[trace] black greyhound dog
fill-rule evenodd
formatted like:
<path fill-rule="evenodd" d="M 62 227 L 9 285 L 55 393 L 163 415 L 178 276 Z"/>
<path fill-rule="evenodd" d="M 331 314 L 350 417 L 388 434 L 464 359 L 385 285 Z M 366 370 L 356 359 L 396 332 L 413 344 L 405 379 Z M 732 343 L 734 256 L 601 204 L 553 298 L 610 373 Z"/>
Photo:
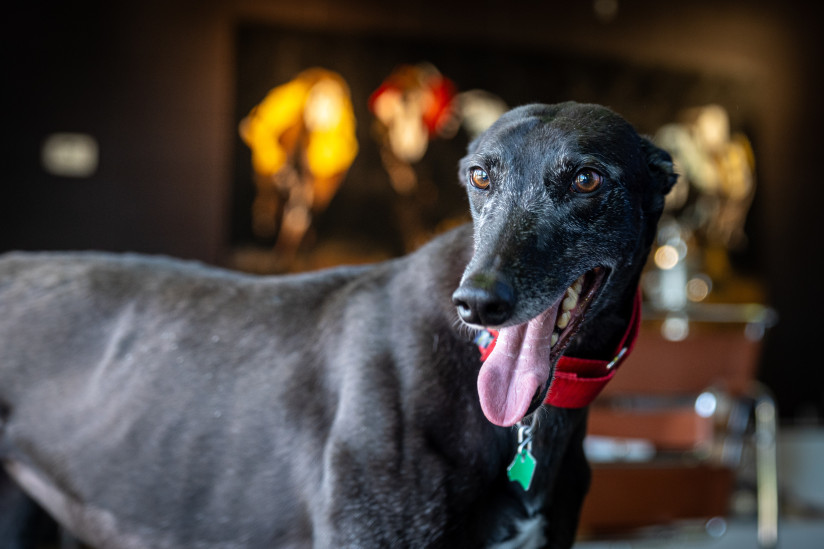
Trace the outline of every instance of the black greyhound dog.
<path fill-rule="evenodd" d="M 568 103 L 558 105 L 528 105 L 510 111 L 471 144 L 459 170 L 469 195 L 473 223 L 440 236 L 410 255 L 380 264 L 281 277 L 249 276 L 171 259 L 86 253 L 6 255 L 0 264 L 0 456 L 9 476 L 74 534 L 94 547 L 137 549 L 271 547 L 570 547 L 590 477 L 582 447 L 587 408 L 544 405 L 552 381 L 561 355 L 610 361 L 628 330 L 640 273 L 652 243 L 665 195 L 674 182 L 671 159 L 607 107 Z M 483 363 L 475 339 L 485 328 L 498 329 L 497 342 Z"/>

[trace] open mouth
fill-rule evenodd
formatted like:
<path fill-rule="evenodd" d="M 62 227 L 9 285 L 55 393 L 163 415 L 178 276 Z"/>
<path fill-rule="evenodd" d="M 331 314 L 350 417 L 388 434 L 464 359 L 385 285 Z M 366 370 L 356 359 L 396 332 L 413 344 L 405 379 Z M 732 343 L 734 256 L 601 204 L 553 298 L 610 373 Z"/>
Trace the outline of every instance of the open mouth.
<path fill-rule="evenodd" d="M 481 405 L 485 415 L 493 423 L 504 427 L 513 425 L 535 409 L 542 403 L 550 384 L 553 367 L 577 332 L 590 305 L 594 300 L 604 281 L 607 272 L 604 268 L 598 267 L 580 276 L 553 305 L 533 319 L 518 325 L 500 329 L 495 347 L 482 366 L 478 379 L 478 388 Z"/>
<path fill-rule="evenodd" d="M 557 312 L 553 331 L 550 339 L 552 364 L 556 362 L 578 330 L 584 318 L 585 313 L 597 294 L 606 275 L 606 269 L 597 267 L 578 278 L 566 291 L 560 301 L 552 306 Z"/>

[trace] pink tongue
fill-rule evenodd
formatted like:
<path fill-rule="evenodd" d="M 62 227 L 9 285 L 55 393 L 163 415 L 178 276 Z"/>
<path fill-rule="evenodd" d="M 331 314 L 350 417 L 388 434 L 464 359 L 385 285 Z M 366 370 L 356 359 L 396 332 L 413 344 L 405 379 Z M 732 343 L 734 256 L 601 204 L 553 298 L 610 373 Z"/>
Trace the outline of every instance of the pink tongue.
<path fill-rule="evenodd" d="M 478 391 L 483 412 L 492 423 L 504 427 L 512 426 L 524 417 L 537 390 L 545 384 L 550 374 L 550 342 L 556 318 L 557 308 L 554 306 L 537 317 L 525 323 L 500 330 L 495 347 L 481 368 L 478 380 Z"/>

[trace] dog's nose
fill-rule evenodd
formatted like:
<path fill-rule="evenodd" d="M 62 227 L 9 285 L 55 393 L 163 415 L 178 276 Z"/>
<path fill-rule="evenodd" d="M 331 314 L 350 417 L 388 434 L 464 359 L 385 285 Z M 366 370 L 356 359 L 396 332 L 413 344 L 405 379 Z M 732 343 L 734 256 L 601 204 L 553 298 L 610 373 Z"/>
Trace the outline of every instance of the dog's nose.
<path fill-rule="evenodd" d="M 500 277 L 493 277 L 486 275 L 475 275 L 467 278 L 452 295 L 453 304 L 457 307 L 458 314 L 463 321 L 472 324 L 490 327 L 498 326 L 510 318 L 515 306 L 515 293 L 513 287 L 505 280 Z"/>

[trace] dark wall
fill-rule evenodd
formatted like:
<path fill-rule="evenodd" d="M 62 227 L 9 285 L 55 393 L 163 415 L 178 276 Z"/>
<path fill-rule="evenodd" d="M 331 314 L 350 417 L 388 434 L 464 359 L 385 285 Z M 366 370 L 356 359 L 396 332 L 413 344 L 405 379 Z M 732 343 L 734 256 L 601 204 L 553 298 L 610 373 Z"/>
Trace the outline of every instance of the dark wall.
<path fill-rule="evenodd" d="M 4 117 L 6 127 L 3 198 L 0 202 L 0 248 L 91 248 L 162 253 L 217 261 L 225 241 L 225 209 L 228 151 L 226 145 L 231 136 L 228 99 L 230 50 L 220 37 L 225 25 L 208 6 L 195 11 L 173 3 L 162 9 L 151 4 L 114 2 L 34 2 L 21 3 L 3 18 L 2 47 L 6 65 Z M 92 177 L 79 179 L 49 175 L 40 167 L 40 144 L 48 134 L 67 131 L 88 133 L 96 138 L 100 147 L 100 167 Z"/>
<path fill-rule="evenodd" d="M 697 101 L 718 94 L 711 82 L 735 82 L 724 92 L 734 117 L 745 120 L 756 147 L 759 189 L 749 222 L 752 243 L 743 262 L 764 278 L 770 302 L 780 313 L 780 322 L 768 336 L 761 376 L 776 391 L 784 417 L 793 417 L 811 408 L 824 412 L 824 370 L 818 345 L 824 296 L 817 266 L 823 248 L 816 224 L 824 193 L 818 174 L 823 114 L 821 17 L 815 4 L 799 0 L 758 2 L 704 0 L 679 4 L 640 0 L 619 2 L 617 18 L 603 23 L 593 16 L 590 4 L 513 0 L 506 2 L 410 2 L 306 0 L 300 2 L 171 0 L 164 2 L 20 2 L 6 9 L 0 27 L 6 100 L 3 105 L 2 192 L 0 196 L 0 249 L 91 248 L 163 253 L 221 263 L 233 238 L 231 195 L 235 177 L 238 111 L 236 50 L 239 28 L 280 28 L 300 35 L 319 33 L 407 48 L 411 62 L 416 49 L 441 56 L 445 70 L 465 71 L 467 87 L 486 83 L 519 93 L 519 80 L 572 78 L 568 87 L 556 87 L 572 99 L 620 102 L 615 107 L 647 132 L 646 120 L 656 119 L 652 107 L 686 99 L 662 84 L 655 75 L 682 75 L 695 80 Z M 54 131 L 86 132 L 97 137 L 102 151 L 99 171 L 88 179 L 70 179 L 45 174 L 38 159 L 42 138 Z M 528 59 L 586 60 L 563 75 L 528 64 Z M 504 81 L 499 69 L 504 54 L 524 55 L 526 69 L 512 69 Z M 559 94 L 539 100 L 567 99 Z M 742 85 L 747 93 L 734 100 Z"/>

